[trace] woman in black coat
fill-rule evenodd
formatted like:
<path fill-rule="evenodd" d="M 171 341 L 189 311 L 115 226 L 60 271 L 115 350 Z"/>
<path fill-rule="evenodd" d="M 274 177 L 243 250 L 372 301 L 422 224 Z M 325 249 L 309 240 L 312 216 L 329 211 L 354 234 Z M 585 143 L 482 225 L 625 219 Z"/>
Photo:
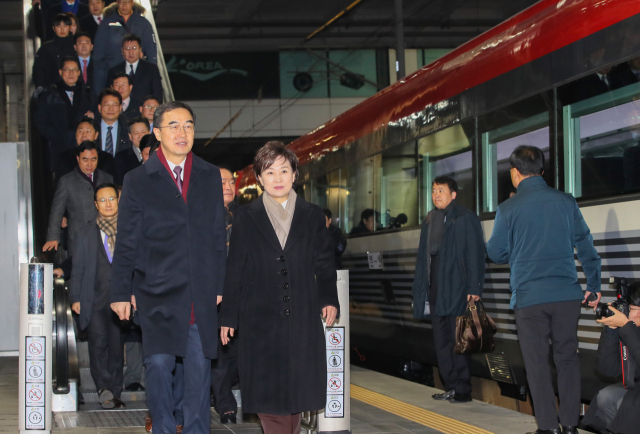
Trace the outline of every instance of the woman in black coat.
<path fill-rule="evenodd" d="M 298 158 L 280 142 L 270 142 L 258 151 L 253 166 L 256 177 L 265 194 L 250 204 L 239 208 L 234 217 L 220 322 L 222 343 L 226 345 L 236 330 L 240 330 L 239 351 L 239 375 L 242 379 L 243 411 L 259 414 L 265 434 L 295 434 L 300 432 L 300 412 L 324 408 L 326 398 L 326 366 L 325 337 L 321 314 L 329 327 L 334 323 L 339 308 L 333 247 L 322 209 L 297 196 L 292 187 L 298 173 Z"/>

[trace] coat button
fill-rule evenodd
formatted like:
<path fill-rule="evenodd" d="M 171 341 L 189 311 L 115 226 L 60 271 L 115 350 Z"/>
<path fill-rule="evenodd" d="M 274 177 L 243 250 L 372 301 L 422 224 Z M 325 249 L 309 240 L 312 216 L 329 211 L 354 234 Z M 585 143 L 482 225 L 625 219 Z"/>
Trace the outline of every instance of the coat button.
<path fill-rule="evenodd" d="M 282 285 L 283 290 L 284 289 L 288 289 L 289 288 L 289 284 L 286 282 L 285 281 Z"/>
<path fill-rule="evenodd" d="M 286 309 L 284 312 L 284 313 L 287 317 L 290 313 L 289 309 Z"/>
<path fill-rule="evenodd" d="M 288 274 L 288 270 L 287 269 L 283 269 L 282 271 L 281 269 L 281 275 L 286 276 Z"/>
<path fill-rule="evenodd" d="M 290 297 L 288 296 L 284 296 L 283 299 L 284 302 L 288 302 L 290 301 Z"/>
<path fill-rule="evenodd" d="M 282 256 L 278 259 L 282 262 L 285 262 L 285 258 L 286 257 Z"/>

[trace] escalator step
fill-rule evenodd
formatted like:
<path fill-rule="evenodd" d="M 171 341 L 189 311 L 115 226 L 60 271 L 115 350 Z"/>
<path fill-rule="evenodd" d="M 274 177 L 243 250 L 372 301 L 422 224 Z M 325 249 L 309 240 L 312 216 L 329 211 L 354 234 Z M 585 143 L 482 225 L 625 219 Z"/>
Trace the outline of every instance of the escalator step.
<path fill-rule="evenodd" d="M 121 395 L 121 400 L 124 402 L 146 402 L 146 392 L 133 392 L 123 391 Z M 97 392 L 93 391 L 91 392 L 82 392 L 84 399 L 85 403 L 98 403 L 98 396 Z"/>

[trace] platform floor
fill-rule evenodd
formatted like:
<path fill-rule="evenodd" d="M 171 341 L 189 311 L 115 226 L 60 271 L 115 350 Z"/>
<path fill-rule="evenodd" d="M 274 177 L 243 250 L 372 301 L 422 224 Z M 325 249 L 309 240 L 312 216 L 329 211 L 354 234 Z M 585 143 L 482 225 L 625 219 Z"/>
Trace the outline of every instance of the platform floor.
<path fill-rule="evenodd" d="M 477 401 L 461 404 L 435 401 L 429 397 L 439 390 L 386 375 L 352 366 L 351 377 L 352 390 L 351 409 L 351 426 L 353 434 L 386 434 L 439 434 L 515 434 L 535 431 L 536 425 L 533 417 Z M 145 432 L 143 425 L 146 412 L 137 402 L 135 407 L 124 411 L 86 411 L 54 414 L 54 432 L 74 434 L 111 434 L 116 432 L 126 434 L 141 434 Z M 0 433 L 18 433 L 18 357 L 0 358 Z M 248 415 L 236 425 L 220 425 L 216 414 L 212 411 L 211 433 L 263 434 L 258 418 L 254 415 Z"/>

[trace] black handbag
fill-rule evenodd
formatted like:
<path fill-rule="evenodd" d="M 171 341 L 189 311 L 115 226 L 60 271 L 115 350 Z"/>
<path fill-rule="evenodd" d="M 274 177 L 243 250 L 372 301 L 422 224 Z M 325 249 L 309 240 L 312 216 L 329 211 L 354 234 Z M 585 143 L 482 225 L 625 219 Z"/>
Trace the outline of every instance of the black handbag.
<path fill-rule="evenodd" d="M 478 300 L 479 307 L 476 305 L 473 299 L 468 301 L 467 310 L 465 314 L 456 318 L 456 336 L 455 353 L 462 354 L 485 353 L 495 350 L 494 335 L 497 330 L 495 323 L 486 312 L 484 307 L 482 301 Z"/>

